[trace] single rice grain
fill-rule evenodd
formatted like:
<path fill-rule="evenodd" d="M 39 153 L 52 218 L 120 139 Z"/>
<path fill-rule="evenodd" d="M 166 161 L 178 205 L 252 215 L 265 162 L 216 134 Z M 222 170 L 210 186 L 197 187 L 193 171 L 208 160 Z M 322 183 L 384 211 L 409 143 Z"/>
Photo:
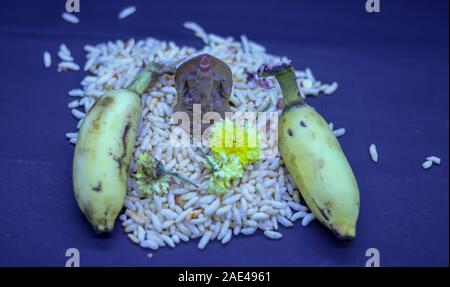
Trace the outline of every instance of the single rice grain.
<path fill-rule="evenodd" d="M 435 164 L 440 165 L 441 161 L 441 158 L 434 156 L 430 156 L 426 158 L 428 161 L 432 161 Z"/>
<path fill-rule="evenodd" d="M 71 111 L 73 116 L 78 119 L 83 119 L 85 117 L 85 113 L 82 112 L 76 109 L 72 109 Z"/>
<path fill-rule="evenodd" d="M 62 14 L 62 18 L 66 21 L 70 23 L 76 24 L 80 22 L 79 18 L 73 14 L 65 12 L 63 13 Z"/>
<path fill-rule="evenodd" d="M 202 250 L 203 249 L 205 248 L 211 238 L 212 234 L 212 232 L 210 231 L 208 231 L 204 233 L 198 244 L 198 248 Z"/>
<path fill-rule="evenodd" d="M 433 164 L 434 163 L 430 160 L 425 161 L 422 165 L 422 167 L 426 170 L 430 168 Z"/>
<path fill-rule="evenodd" d="M 45 53 L 44 51 L 43 58 L 44 66 L 47 68 L 51 67 L 52 59 L 51 60 L 51 55 L 47 50 Z"/>
<path fill-rule="evenodd" d="M 264 235 L 269 238 L 272 239 L 280 239 L 282 236 L 282 234 L 278 232 L 269 230 L 265 230 L 267 231 L 264 231 Z"/>
<path fill-rule="evenodd" d="M 222 238 L 221 243 L 221 244 L 225 244 L 229 242 L 232 236 L 232 232 L 231 229 L 229 229 L 224 237 Z"/>
<path fill-rule="evenodd" d="M 309 225 L 309 223 L 315 219 L 315 217 L 313 213 L 311 213 L 307 214 L 304 218 L 303 216 L 302 222 L 302 226 L 307 227 L 305 226 Z"/>
<path fill-rule="evenodd" d="M 371 158 L 373 162 L 377 163 L 379 158 L 377 149 L 375 144 L 371 144 L 369 148 L 369 151 Z"/>
<path fill-rule="evenodd" d="M 344 128 L 340 128 L 338 129 L 333 131 L 333 134 L 336 136 L 334 137 L 339 137 L 343 136 L 346 132 L 346 129 Z"/>
<path fill-rule="evenodd" d="M 136 7 L 134 6 L 130 6 L 123 9 L 119 12 L 118 17 L 119 19 L 123 19 L 127 17 L 128 17 L 136 12 Z"/>

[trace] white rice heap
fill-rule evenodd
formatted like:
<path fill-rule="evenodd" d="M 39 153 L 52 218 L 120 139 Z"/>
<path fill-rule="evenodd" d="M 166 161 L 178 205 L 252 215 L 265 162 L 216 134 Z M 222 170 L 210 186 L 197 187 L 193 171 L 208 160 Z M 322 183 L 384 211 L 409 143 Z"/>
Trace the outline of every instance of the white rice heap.
<path fill-rule="evenodd" d="M 170 144 L 169 137 L 172 127 L 169 120 L 176 103 L 176 93 L 173 76 L 164 75 L 141 97 L 143 107 L 142 120 L 139 126 L 135 152 L 131 164 L 131 171 L 136 171 L 137 167 L 134 162 L 142 151 L 148 151 L 163 163 L 167 169 L 180 173 L 199 184 L 198 188 L 174 178 L 175 183 L 171 185 L 170 192 L 165 195 L 157 195 L 141 199 L 134 178 L 130 175 L 125 205 L 127 211 L 120 216 L 124 229 L 130 239 L 141 247 L 155 250 L 166 245 L 172 247 L 181 242 L 200 237 L 198 247 L 203 249 L 211 239 L 226 243 L 235 235 L 242 234 L 246 235 L 253 234 L 260 228 L 268 238 L 278 239 L 283 236 L 278 232 L 280 224 L 286 227 L 291 227 L 295 221 L 301 219 L 304 226 L 314 219 L 314 215 L 308 212 L 308 208 L 300 203 L 300 197 L 280 158 L 279 150 L 273 157 L 264 159 L 248 167 L 243 177 L 233 181 L 231 191 L 222 197 L 208 194 L 206 175 L 210 172 L 203 165 L 199 155 L 193 148 L 175 148 Z M 247 83 L 247 73 L 255 74 L 262 64 L 275 64 L 288 59 L 267 54 L 264 47 L 242 36 L 240 41 L 235 41 L 231 36 L 226 38 L 212 34 L 207 34 L 197 24 L 190 22 L 184 25 L 204 41 L 205 45 L 200 51 L 190 47 L 180 47 L 173 43 L 150 38 L 138 41 L 131 39 L 125 43 L 121 41 L 102 43 L 95 46 L 85 46 L 87 61 L 83 70 L 91 72 L 81 83 L 82 89 L 73 90 L 68 94 L 78 98 L 69 104 L 72 114 L 79 120 L 78 129 L 84 117 L 93 104 L 105 91 L 127 87 L 145 64 L 152 61 L 163 62 L 170 62 L 203 53 L 211 54 L 228 64 L 232 70 L 234 87 L 231 100 L 233 104 L 232 111 L 269 111 L 277 112 L 277 102 L 282 98 L 281 91 L 275 79 L 266 79 L 272 88 L 264 88 L 252 82 Z M 296 72 L 300 85 L 307 84 L 303 91 L 305 95 L 314 95 L 320 92 L 330 93 L 337 89 L 337 84 L 324 85 L 315 79 L 310 70 Z M 71 143 L 76 143 L 77 133 L 67 133 Z"/>

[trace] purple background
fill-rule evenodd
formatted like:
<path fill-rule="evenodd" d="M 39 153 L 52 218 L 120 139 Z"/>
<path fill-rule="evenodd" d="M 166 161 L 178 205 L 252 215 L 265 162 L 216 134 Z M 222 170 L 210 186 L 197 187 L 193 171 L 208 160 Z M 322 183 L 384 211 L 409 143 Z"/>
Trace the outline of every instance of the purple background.
<path fill-rule="evenodd" d="M 376 247 L 381 251 L 381 266 L 429 266 L 449 264 L 448 131 L 449 70 L 448 45 L 448 1 L 381 1 L 381 14 L 365 12 L 365 0 L 341 1 L 188 1 L 103 1 L 81 0 L 81 24 L 75 25 L 64 22 L 61 17 L 65 1 L 1 1 L 0 6 L 0 171 L 0 265 L 27 266 L 65 266 L 65 250 L 70 247 L 80 248 L 82 266 L 249 266 L 364 266 L 366 248 Z M 238 36 L 243 34 L 267 47 L 270 53 L 289 56 L 297 68 L 311 67 L 317 78 L 327 82 L 338 81 L 340 86 L 336 94 L 309 101 L 325 118 L 348 130 L 340 140 L 353 167 L 360 185 L 361 207 L 357 238 L 354 242 L 345 244 L 334 239 L 331 234 L 315 221 L 306 229 L 297 224 L 291 229 L 282 228 L 283 240 L 272 242 L 259 233 L 248 238 L 234 237 L 227 246 L 211 243 L 205 251 L 198 251 L 196 243 L 180 244 L 176 249 L 164 248 L 156 252 L 151 260 L 146 257 L 148 251 L 133 245 L 118 226 L 111 237 L 98 238 L 76 207 L 72 189 L 71 166 L 74 147 L 65 138 L 65 133 L 75 129 L 76 121 L 66 106 L 71 99 L 66 93 L 77 87 L 85 72 L 56 73 L 55 65 L 58 46 L 65 41 L 78 63 L 84 64 L 83 45 L 118 39 L 153 37 L 174 41 L 178 44 L 200 47 L 201 42 L 181 26 L 186 19 L 196 21 L 213 34 Z M 442 156 L 443 165 L 424 171 L 421 167 L 424 158 L 430 155 Z M 137 5 L 137 14 L 120 22 L 116 17 L 120 9 L 131 4 Z M 380 155 L 380 164 L 374 164 L 369 159 L 368 146 L 376 142 Z M 46 49 L 52 52 L 54 61 L 52 69 L 44 69 L 41 56 Z"/>

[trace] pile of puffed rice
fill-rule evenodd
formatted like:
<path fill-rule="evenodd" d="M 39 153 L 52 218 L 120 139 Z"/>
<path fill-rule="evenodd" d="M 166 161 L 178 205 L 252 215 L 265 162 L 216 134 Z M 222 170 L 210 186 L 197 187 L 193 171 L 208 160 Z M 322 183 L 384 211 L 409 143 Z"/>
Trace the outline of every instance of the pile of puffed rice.
<path fill-rule="evenodd" d="M 174 247 L 182 241 L 199 238 L 198 247 L 202 250 L 211 240 L 217 240 L 224 244 L 230 241 L 233 235 L 250 235 L 260 229 L 268 238 L 277 239 L 282 237 L 278 226 L 291 227 L 299 219 L 304 227 L 315 218 L 300 201 L 300 197 L 285 168 L 278 152 L 248 167 L 243 177 L 234 181 L 229 192 L 222 197 L 207 193 L 205 176 L 210 172 L 205 168 L 199 155 L 194 148 L 174 148 L 168 140 L 173 126 L 169 123 L 177 98 L 173 76 L 164 75 L 141 97 L 143 107 L 142 118 L 138 131 L 136 148 L 131 164 L 131 171 L 138 169 L 134 162 L 141 152 L 148 151 L 163 163 L 166 168 L 184 175 L 199 184 L 198 188 L 175 179 L 168 194 L 141 199 L 134 178 L 130 176 L 125 204 L 126 210 L 120 217 L 124 229 L 131 241 L 145 248 L 155 250 L 164 246 Z M 171 62 L 184 59 L 202 53 L 209 53 L 225 62 L 232 69 L 234 88 L 230 99 L 233 112 L 259 111 L 280 112 L 276 105 L 282 97 L 280 89 L 275 79 L 268 79 L 264 86 L 249 80 L 262 64 L 274 64 L 287 61 L 286 58 L 267 54 L 265 48 L 242 35 L 239 42 L 230 37 L 223 37 L 213 34 L 208 34 L 197 24 L 188 21 L 184 27 L 193 31 L 206 45 L 200 50 L 152 38 L 136 41 L 132 38 L 126 42 L 118 41 L 85 46 L 87 60 L 83 70 L 90 72 L 81 83 L 82 88 L 70 91 L 69 95 L 77 98 L 68 105 L 73 115 L 79 120 L 78 128 L 96 99 L 106 91 L 127 87 L 144 65 L 152 61 L 161 62 Z M 296 72 L 303 95 L 332 94 L 337 88 L 337 83 L 323 84 L 315 79 L 310 69 Z M 76 143 L 77 132 L 66 134 L 72 143 Z"/>

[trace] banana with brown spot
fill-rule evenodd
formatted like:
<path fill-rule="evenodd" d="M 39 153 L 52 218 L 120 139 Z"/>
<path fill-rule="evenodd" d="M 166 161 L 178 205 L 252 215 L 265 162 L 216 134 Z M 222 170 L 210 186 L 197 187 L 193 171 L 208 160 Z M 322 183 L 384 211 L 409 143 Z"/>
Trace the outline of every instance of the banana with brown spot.
<path fill-rule="evenodd" d="M 260 75 L 265 76 L 274 75 L 278 81 L 282 90 L 285 106 L 279 122 L 278 135 L 279 147 L 283 161 L 305 201 L 319 221 L 334 232 L 340 239 L 353 239 L 356 234 L 356 224 L 359 212 L 360 199 L 358 186 L 354 175 L 349 163 L 336 139 L 323 117 L 304 101 L 300 95 L 295 77 L 295 73 L 292 66 L 284 64 L 273 68 L 264 67 L 260 71 Z"/>
<path fill-rule="evenodd" d="M 85 117 L 79 131 L 73 162 L 73 183 L 76 200 L 81 210 L 98 233 L 109 232 L 113 230 L 115 221 L 123 206 L 126 193 L 130 161 L 134 148 L 137 130 L 142 108 L 139 94 L 143 93 L 153 79 L 165 73 L 172 72 L 168 68 L 152 63 L 144 69 L 127 89 L 123 89 L 110 91 L 101 96 Z"/>

